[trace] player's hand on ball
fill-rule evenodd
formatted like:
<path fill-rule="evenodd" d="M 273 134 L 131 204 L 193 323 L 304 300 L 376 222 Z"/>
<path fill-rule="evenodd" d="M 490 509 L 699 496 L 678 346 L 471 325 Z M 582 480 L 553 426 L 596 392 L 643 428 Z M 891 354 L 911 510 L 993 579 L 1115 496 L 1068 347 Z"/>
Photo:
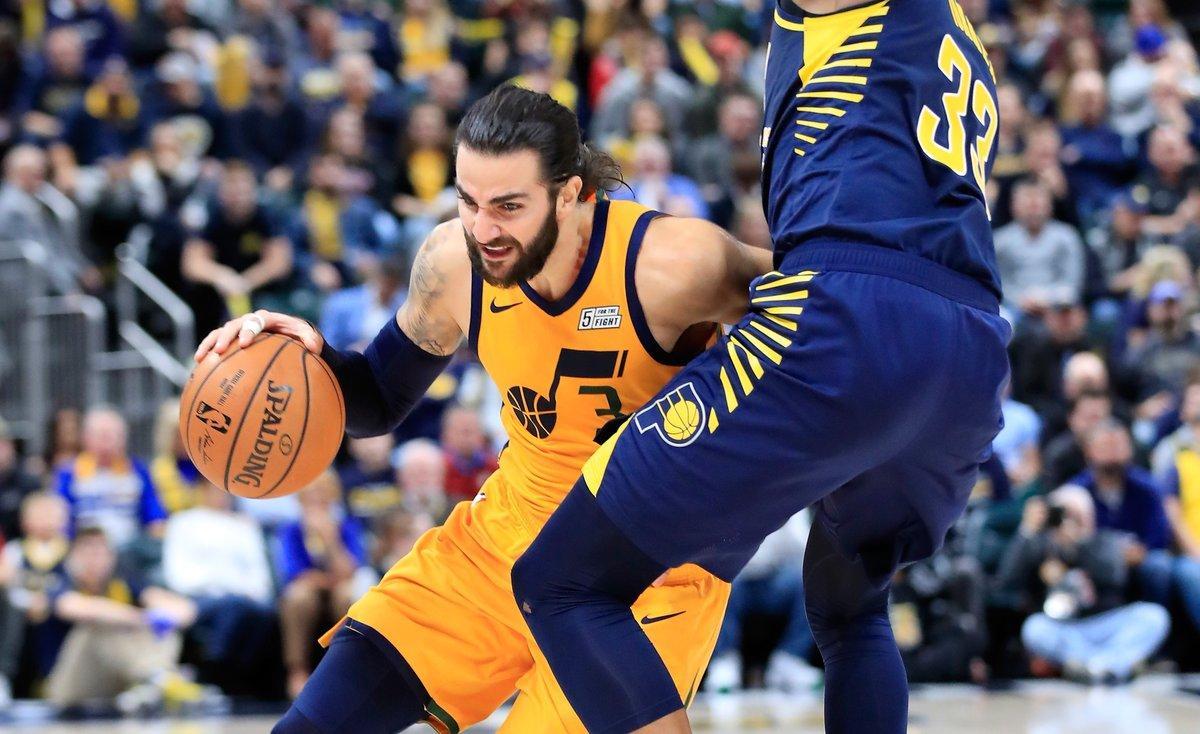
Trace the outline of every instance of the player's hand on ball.
<path fill-rule="evenodd" d="M 249 345 L 258 334 L 266 332 L 275 333 L 294 338 L 301 342 L 307 350 L 314 354 L 320 354 L 323 344 L 323 337 L 308 321 L 286 314 L 260 310 L 231 320 L 222 326 L 210 332 L 200 344 L 194 356 L 195 362 L 200 362 L 210 353 L 223 354 L 235 341 L 242 347 Z"/>

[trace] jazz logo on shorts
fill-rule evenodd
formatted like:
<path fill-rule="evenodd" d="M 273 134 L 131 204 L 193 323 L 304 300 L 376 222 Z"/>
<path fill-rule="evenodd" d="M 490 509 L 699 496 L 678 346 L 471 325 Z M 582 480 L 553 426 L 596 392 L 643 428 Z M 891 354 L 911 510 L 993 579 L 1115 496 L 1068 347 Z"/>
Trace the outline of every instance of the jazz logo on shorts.
<path fill-rule="evenodd" d="M 704 406 L 697 393 L 692 382 L 688 382 L 671 391 L 637 413 L 634 417 L 634 423 L 640 434 L 653 430 L 669 445 L 683 447 L 693 442 L 700 434 L 705 426 L 706 419 Z"/>

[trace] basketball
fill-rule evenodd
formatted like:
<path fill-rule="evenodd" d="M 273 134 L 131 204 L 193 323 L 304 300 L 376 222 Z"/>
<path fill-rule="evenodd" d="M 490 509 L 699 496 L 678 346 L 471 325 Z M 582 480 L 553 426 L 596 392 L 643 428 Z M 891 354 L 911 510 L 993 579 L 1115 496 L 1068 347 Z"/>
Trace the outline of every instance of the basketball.
<path fill-rule="evenodd" d="M 330 466 L 339 448 L 345 428 L 344 399 L 331 369 L 318 357 L 308 352 L 298 341 L 276 334 L 261 334 L 244 349 L 235 344 L 222 356 L 211 352 L 194 370 L 184 389 L 180 405 L 180 429 L 189 456 L 204 478 L 236 495 L 255 499 L 288 495 L 306 486 Z"/>

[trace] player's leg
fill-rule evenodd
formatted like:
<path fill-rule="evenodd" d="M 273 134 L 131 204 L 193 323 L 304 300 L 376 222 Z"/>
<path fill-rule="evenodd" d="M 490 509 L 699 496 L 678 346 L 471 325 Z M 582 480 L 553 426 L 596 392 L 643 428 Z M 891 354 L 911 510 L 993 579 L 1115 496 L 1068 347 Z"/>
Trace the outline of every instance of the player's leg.
<path fill-rule="evenodd" d="M 673 679 L 676 692 L 686 707 L 691 703 L 714 650 L 730 591 L 730 584 L 693 565 L 687 565 L 670 571 L 661 584 L 645 590 L 632 606 L 633 615 L 646 634 Z M 547 662 L 531 639 L 535 663 L 533 667 L 518 683 L 519 694 L 511 712 L 500 729 L 500 734 L 520 734 L 531 731 L 553 731 L 565 734 L 583 734 L 587 731 L 564 694 Z"/>
<path fill-rule="evenodd" d="M 511 561 L 491 543 L 490 533 L 513 527 L 504 507 L 490 498 L 486 501 L 459 504 L 445 524 L 424 534 L 409 554 L 399 561 L 378 585 L 350 608 L 346 624 L 361 634 L 344 643 L 338 655 L 328 654 L 292 709 L 310 720 L 318 716 L 314 708 L 332 706 L 326 719 L 338 716 L 340 686 L 327 685 L 326 680 L 344 677 L 356 684 L 352 701 L 362 701 L 367 713 L 384 685 L 376 690 L 370 685 L 391 668 L 406 685 L 396 691 L 398 716 L 376 722 L 390 732 L 424 719 L 441 731 L 459 731 L 485 718 L 514 692 L 517 680 L 533 665 L 524 633 L 513 628 L 521 624 L 506 583 Z M 353 727 L 326 725 L 328 733 L 370 731 Z M 352 632 L 340 631 L 332 638 L 345 640 Z M 413 700 L 421 704 L 414 720 Z M 360 644 L 363 636 L 373 645 Z M 356 669 L 366 665 L 368 673 Z"/>
<path fill-rule="evenodd" d="M 424 719 L 429 698 L 415 673 L 401 655 L 374 630 L 350 620 L 337 632 L 324 657 L 297 699 L 273 729 L 271 734 L 328 734 L 334 732 L 353 732 L 357 734 L 392 734 Z"/>

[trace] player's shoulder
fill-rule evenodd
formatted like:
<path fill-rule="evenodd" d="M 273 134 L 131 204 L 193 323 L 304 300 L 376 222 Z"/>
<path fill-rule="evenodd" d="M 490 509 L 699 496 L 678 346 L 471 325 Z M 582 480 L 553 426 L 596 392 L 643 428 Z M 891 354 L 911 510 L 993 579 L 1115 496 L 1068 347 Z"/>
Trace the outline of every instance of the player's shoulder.
<path fill-rule="evenodd" d="M 731 236 L 721 228 L 706 220 L 690 217 L 660 216 L 652 220 L 647 229 L 640 252 L 637 266 L 652 272 L 662 272 L 677 280 L 689 281 L 689 276 L 699 276 L 721 265 L 725 256 L 725 250 Z"/>
<path fill-rule="evenodd" d="M 423 271 L 435 273 L 454 282 L 469 282 L 471 268 L 464 231 L 460 219 L 455 218 L 437 225 L 428 235 L 418 251 L 413 264 L 414 276 L 419 272 Z"/>

